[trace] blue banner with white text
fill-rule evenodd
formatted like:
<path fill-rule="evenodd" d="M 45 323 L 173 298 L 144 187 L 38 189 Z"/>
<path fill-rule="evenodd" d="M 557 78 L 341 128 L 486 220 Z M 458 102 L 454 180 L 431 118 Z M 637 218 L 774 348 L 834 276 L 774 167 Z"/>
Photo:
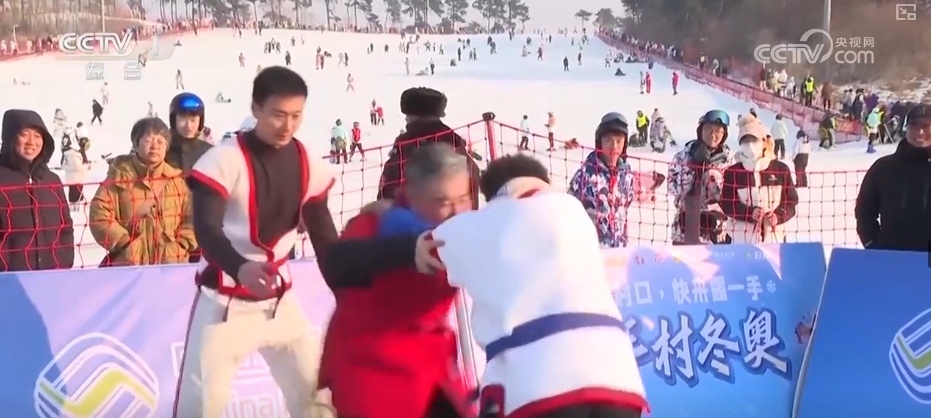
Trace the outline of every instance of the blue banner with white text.
<path fill-rule="evenodd" d="M 606 251 L 606 262 L 612 279 L 618 284 L 617 298 L 631 329 L 654 418 L 714 417 L 719 418 L 788 418 L 802 356 L 817 305 L 825 269 L 823 248 L 817 244 L 622 249 Z M 189 312 L 195 291 L 192 266 L 160 266 L 152 267 L 0 274 L 0 401 L 2 416 L 55 418 L 158 418 L 170 416 Z M 256 354 L 244 363 L 233 385 L 234 396 L 223 417 L 287 417 L 283 401 L 260 355 Z M 313 324 L 324 328 L 334 302 L 313 261 L 291 263 L 298 299 Z"/>
<path fill-rule="evenodd" d="M 798 375 L 818 303 L 826 267 L 823 247 L 819 244 L 697 246 L 693 247 L 613 249 L 607 256 L 609 275 L 619 285 L 616 298 L 632 335 L 653 418 L 789 418 Z"/>
<path fill-rule="evenodd" d="M 798 408 L 798 418 L 845 417 L 879 417 L 918 418 L 931 417 L 931 271 L 928 267 L 928 253 L 837 249 L 832 252 L 822 299 L 808 357 Z"/>

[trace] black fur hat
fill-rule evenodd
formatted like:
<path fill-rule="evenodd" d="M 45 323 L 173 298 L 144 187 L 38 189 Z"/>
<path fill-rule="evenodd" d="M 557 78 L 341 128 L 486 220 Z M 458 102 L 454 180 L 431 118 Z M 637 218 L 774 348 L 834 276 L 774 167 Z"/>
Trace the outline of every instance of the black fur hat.
<path fill-rule="evenodd" d="M 407 116 L 434 117 L 440 118 L 445 116 L 445 111 L 447 104 L 447 98 L 442 92 L 426 87 L 416 87 L 405 90 L 401 95 L 400 102 L 401 112 Z"/>

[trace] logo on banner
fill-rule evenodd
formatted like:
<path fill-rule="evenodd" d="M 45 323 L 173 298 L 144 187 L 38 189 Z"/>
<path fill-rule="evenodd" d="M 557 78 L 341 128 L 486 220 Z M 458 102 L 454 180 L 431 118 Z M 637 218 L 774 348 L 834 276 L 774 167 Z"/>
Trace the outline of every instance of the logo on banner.
<path fill-rule="evenodd" d="M 890 362 L 894 373 L 901 386 L 912 399 L 923 404 L 931 404 L 931 309 L 928 309 L 911 320 L 897 332 L 891 344 L 889 354 Z"/>
<path fill-rule="evenodd" d="M 36 413 L 42 418 L 100 418 L 113 416 L 154 417 L 159 397 L 159 387 L 156 375 L 140 356 L 116 338 L 102 333 L 90 333 L 76 338 L 59 351 L 37 378 L 34 393 Z"/>

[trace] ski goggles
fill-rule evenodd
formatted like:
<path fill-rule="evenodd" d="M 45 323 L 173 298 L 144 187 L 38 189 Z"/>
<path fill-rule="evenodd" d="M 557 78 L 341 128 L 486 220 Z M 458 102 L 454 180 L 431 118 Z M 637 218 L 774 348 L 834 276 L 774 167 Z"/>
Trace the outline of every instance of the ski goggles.
<path fill-rule="evenodd" d="M 705 114 L 700 118 L 699 123 L 718 123 L 723 125 L 727 128 L 730 124 L 730 117 L 725 111 L 721 110 L 711 110 Z"/>
<path fill-rule="evenodd" d="M 183 97 L 177 102 L 177 106 L 176 110 L 181 113 L 196 113 L 201 112 L 205 109 L 205 105 L 203 101 L 198 97 L 192 95 Z"/>

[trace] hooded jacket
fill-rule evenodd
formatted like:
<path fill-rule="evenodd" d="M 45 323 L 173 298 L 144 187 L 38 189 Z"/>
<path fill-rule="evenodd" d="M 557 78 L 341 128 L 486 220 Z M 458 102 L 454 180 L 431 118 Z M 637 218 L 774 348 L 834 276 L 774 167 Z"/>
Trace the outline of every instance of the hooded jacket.
<path fill-rule="evenodd" d="M 454 131 L 440 120 L 420 120 L 408 123 L 404 133 L 397 137 L 391 150 L 388 161 L 384 165 L 379 188 L 378 199 L 395 198 L 400 187 L 403 177 L 403 161 L 409 156 L 422 144 L 432 142 L 447 143 L 468 157 L 469 170 L 473 178 L 472 183 L 472 196 L 474 204 L 479 203 L 479 193 L 478 180 L 480 169 L 473 159 L 474 155 L 468 148 L 468 143 Z"/>
<path fill-rule="evenodd" d="M 74 234 L 73 225 L 61 178 L 47 168 L 56 144 L 40 116 L 35 111 L 12 109 L 3 114 L 0 153 L 0 271 L 16 271 L 68 269 L 74 265 Z M 40 153 L 32 163 L 22 160 L 13 149 L 18 133 L 25 128 L 34 128 L 40 131 L 43 137 L 43 145 Z"/>
<path fill-rule="evenodd" d="M 916 148 L 906 141 L 901 141 L 893 154 L 878 158 L 865 174 L 856 200 L 855 211 L 857 233 L 864 246 L 869 249 L 902 250 L 907 251 L 927 251 L 928 241 L 931 236 L 931 155 L 927 151 Z"/>
<path fill-rule="evenodd" d="M 573 176 L 568 189 L 569 194 L 577 198 L 589 214 L 595 224 L 600 243 L 603 247 L 614 248 L 625 246 L 628 242 L 627 227 L 627 210 L 634 198 L 634 177 L 630 167 L 622 157 L 615 168 L 610 168 L 599 156 L 597 151 L 592 151 Z"/>
<path fill-rule="evenodd" d="M 782 243 L 785 239 L 784 224 L 795 216 L 799 198 L 791 176 L 791 171 L 787 165 L 775 159 L 770 151 L 758 160 L 742 152 L 735 153 L 736 163 L 724 170 L 720 206 L 724 214 L 730 219 L 728 232 L 734 243 Z M 753 209 L 759 209 L 763 213 L 773 213 L 776 217 L 775 225 L 765 225 L 752 218 Z"/>

